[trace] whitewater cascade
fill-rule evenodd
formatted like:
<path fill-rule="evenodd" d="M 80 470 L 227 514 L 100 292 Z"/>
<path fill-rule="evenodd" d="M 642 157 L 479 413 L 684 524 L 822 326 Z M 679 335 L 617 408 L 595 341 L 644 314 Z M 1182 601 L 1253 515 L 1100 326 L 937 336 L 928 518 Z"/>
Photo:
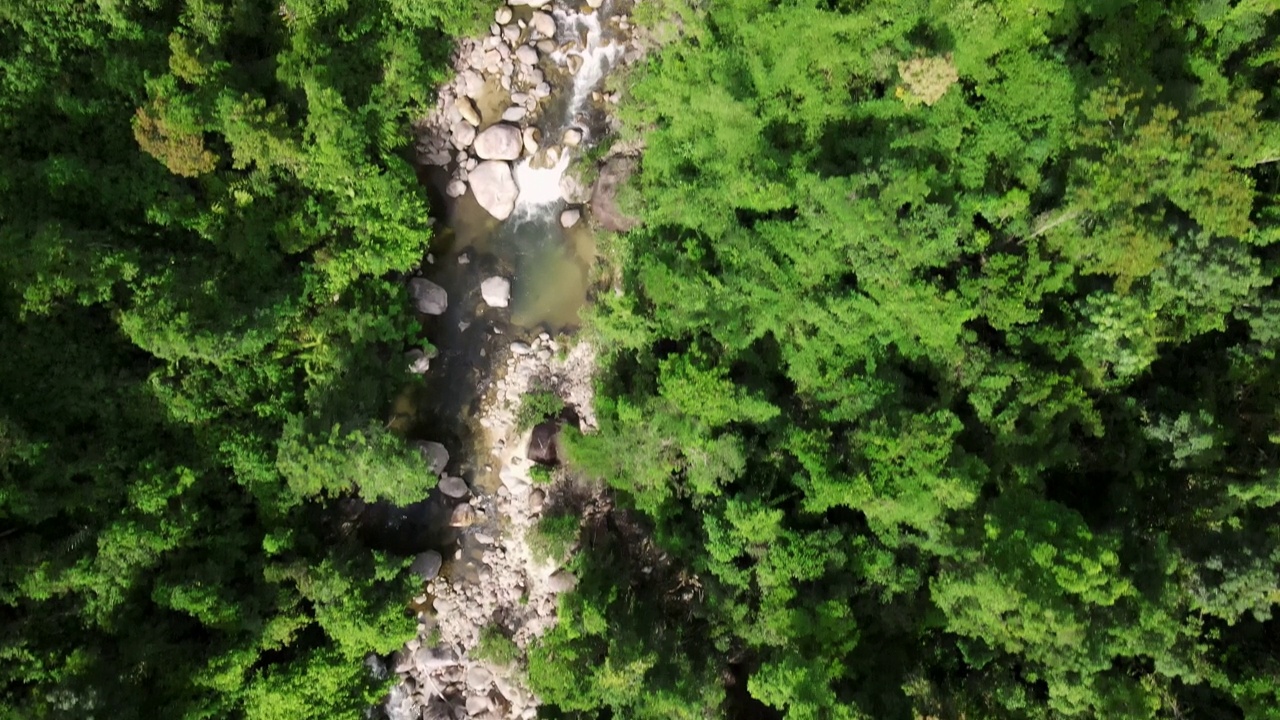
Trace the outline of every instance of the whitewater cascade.
<path fill-rule="evenodd" d="M 579 118 L 585 118 L 592 93 L 626 48 L 620 43 L 605 40 L 600 19 L 609 8 L 607 4 L 591 14 L 557 8 L 552 13 L 556 21 L 559 37 L 568 39 L 574 47 L 552 53 L 549 58 L 558 65 L 567 65 L 571 56 L 581 57 L 581 67 L 573 76 L 563 117 L 558 124 L 545 128 L 545 135 L 554 145 L 568 128 L 576 127 L 586 135 L 588 129 L 585 122 L 579 123 Z M 516 165 L 513 172 L 518 192 L 513 218 L 519 220 L 550 212 L 561 199 L 561 180 L 571 160 L 572 148 L 553 145 L 559 148 L 559 155 L 549 167 L 534 167 L 533 158 L 525 158 Z"/>

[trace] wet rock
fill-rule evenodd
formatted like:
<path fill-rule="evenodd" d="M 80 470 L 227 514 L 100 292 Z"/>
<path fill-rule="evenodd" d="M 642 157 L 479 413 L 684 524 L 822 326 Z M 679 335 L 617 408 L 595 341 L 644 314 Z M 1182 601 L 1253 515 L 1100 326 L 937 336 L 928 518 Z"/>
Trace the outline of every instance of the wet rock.
<path fill-rule="evenodd" d="M 481 116 L 473 101 L 469 97 L 460 97 L 455 100 L 455 107 L 463 119 L 474 126 L 480 125 L 481 121 Z"/>
<path fill-rule="evenodd" d="M 410 566 L 410 572 L 422 579 L 424 581 L 431 581 L 437 577 L 442 566 L 443 560 L 442 556 L 437 551 L 429 550 L 417 555 Z"/>
<path fill-rule="evenodd" d="M 554 52 L 558 48 L 554 40 L 548 39 L 544 39 L 536 42 L 535 46 L 538 51 L 544 55 L 548 55 Z"/>
<path fill-rule="evenodd" d="M 491 307 L 504 308 L 508 306 L 510 297 L 510 281 L 499 276 L 493 276 L 484 280 L 481 284 L 481 295 L 485 303 Z"/>
<path fill-rule="evenodd" d="M 445 647 L 420 647 L 413 655 L 413 663 L 421 675 L 425 675 L 434 670 L 458 663 L 459 659 L 457 655 L 451 648 Z"/>
<path fill-rule="evenodd" d="M 533 13 L 530 19 L 530 24 L 534 30 L 542 37 L 548 39 L 554 38 L 557 29 L 556 24 L 552 16 L 545 12 L 538 11 Z"/>
<path fill-rule="evenodd" d="M 444 313 L 448 305 L 447 292 L 439 285 L 424 278 L 414 278 L 409 281 L 409 289 L 410 295 L 418 312 L 429 315 L 440 315 Z"/>
<path fill-rule="evenodd" d="M 467 187 L 466 183 L 464 181 L 454 178 L 447 185 L 445 191 L 448 196 L 452 198 L 456 198 L 460 197 L 466 193 Z"/>
<path fill-rule="evenodd" d="M 507 25 L 502 30 L 502 35 L 504 40 L 510 45 L 514 45 L 518 43 L 522 33 L 521 28 L 515 25 Z"/>
<path fill-rule="evenodd" d="M 476 519 L 475 509 L 468 503 L 464 503 L 455 507 L 451 514 L 449 523 L 450 527 L 463 528 L 469 527 L 475 523 Z"/>
<path fill-rule="evenodd" d="M 441 493 L 452 498 L 462 498 L 467 496 L 471 492 L 465 481 L 461 477 L 453 476 L 446 476 L 439 482 L 438 487 Z"/>
<path fill-rule="evenodd" d="M 544 98 L 550 95 L 551 93 L 550 85 L 544 81 L 536 85 L 532 92 L 537 98 Z"/>
<path fill-rule="evenodd" d="M 504 25 L 511 21 L 513 13 L 510 7 L 506 6 L 501 6 L 495 12 L 495 22 L 500 25 Z"/>
<path fill-rule="evenodd" d="M 581 211 L 577 209 L 567 209 L 560 214 L 559 220 L 562 227 L 567 228 L 572 227 L 578 223 L 581 217 Z"/>
<path fill-rule="evenodd" d="M 547 465 L 553 465 L 557 463 L 557 444 L 560 426 L 556 420 L 542 422 L 535 426 L 532 432 L 526 454 L 531 461 Z"/>
<path fill-rule="evenodd" d="M 469 174 L 472 191 L 481 207 L 498 220 L 505 220 L 514 209 L 518 191 L 508 163 L 494 160 L 487 160 L 478 164 Z"/>
<path fill-rule="evenodd" d="M 562 144 L 569 147 L 575 147 L 579 145 L 583 138 L 583 134 L 581 130 L 577 128 L 567 128 L 562 135 Z"/>
<path fill-rule="evenodd" d="M 485 160 L 514 160 L 519 158 L 523 147 L 520 129 L 514 125 L 504 124 L 496 124 L 480 132 L 475 138 L 473 147 L 476 155 Z"/>
<path fill-rule="evenodd" d="M 417 440 L 412 444 L 427 464 L 432 474 L 440 474 L 448 464 L 449 454 L 446 448 L 438 442 Z"/>
<path fill-rule="evenodd" d="M 532 156 L 538 151 L 541 138 L 541 133 L 539 129 L 535 127 L 530 127 L 523 129 L 522 138 L 525 153 Z"/>
<path fill-rule="evenodd" d="M 516 355 L 526 355 L 531 352 L 531 348 L 526 342 L 516 341 L 511 343 L 510 348 L 511 352 Z"/>
<path fill-rule="evenodd" d="M 577 581 L 576 577 L 571 572 L 563 570 L 558 570 L 547 579 L 547 589 L 554 593 L 563 593 L 571 590 L 576 587 Z"/>
<path fill-rule="evenodd" d="M 584 61 L 582 56 L 577 54 L 568 56 L 567 61 L 567 66 L 569 74 L 573 75 L 577 75 L 583 66 Z"/>

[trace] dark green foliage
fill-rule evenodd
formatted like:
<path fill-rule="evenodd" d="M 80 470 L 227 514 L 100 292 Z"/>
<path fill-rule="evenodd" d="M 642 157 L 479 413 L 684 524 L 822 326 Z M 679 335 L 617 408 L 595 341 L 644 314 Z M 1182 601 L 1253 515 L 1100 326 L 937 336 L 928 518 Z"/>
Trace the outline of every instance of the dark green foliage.
<path fill-rule="evenodd" d="M 473 655 L 479 659 L 500 665 L 505 665 L 515 662 L 519 657 L 519 650 L 514 641 L 507 637 L 499 627 L 491 625 L 485 628 L 481 633 L 478 644 L 473 651 Z"/>
<path fill-rule="evenodd" d="M 517 412 L 516 423 L 517 429 L 523 432 L 548 419 L 557 416 L 565 407 L 564 401 L 552 391 L 536 391 L 525 394 L 521 399 L 521 405 Z"/>
<path fill-rule="evenodd" d="M 633 77 L 624 111 L 647 145 L 630 208 L 646 222 L 626 242 L 624 294 L 597 307 L 593 325 L 612 357 L 599 404 L 600 433 L 564 438 L 570 460 L 606 480 L 653 523 L 653 537 L 702 588 L 686 605 L 699 623 L 647 609 L 656 583 L 611 574 L 614 591 L 589 581 L 599 545 L 584 542 L 584 581 L 530 667 L 543 698 L 565 711 L 645 718 L 636 696 L 678 692 L 681 706 L 734 717 L 754 700 L 793 718 L 1040 718 L 1273 717 L 1278 703 L 1276 606 L 1280 599 L 1280 410 L 1276 289 L 1280 138 L 1274 8 L 1266 3 L 931 2 L 910 0 L 809 4 L 731 0 L 656 12 L 656 25 L 679 13 L 684 40 L 665 47 Z M 694 664 L 719 690 L 668 682 Z M 627 694 L 612 690 L 601 668 L 625 668 Z M 654 639 L 628 639 L 638 621 Z"/>
<path fill-rule="evenodd" d="M 328 3 L 292 0 L 283 5 L 230 2 L 11 2 L 0 8 L 0 257 L 0 636 L 0 704 L 20 717 L 203 718 L 260 717 L 358 717 L 382 689 L 367 679 L 359 661 L 369 651 L 388 652 L 414 631 L 402 608 L 413 589 L 401 558 L 377 556 L 359 543 L 328 501 L 347 496 L 398 501 L 420 498 L 434 481 L 402 444 L 378 423 L 389 391 L 401 381 L 388 361 L 418 331 L 394 274 L 417 262 L 429 237 L 424 199 L 403 153 L 409 122 L 446 66 L 450 37 L 476 17 L 469 0 L 428 4 L 375 0 Z"/>

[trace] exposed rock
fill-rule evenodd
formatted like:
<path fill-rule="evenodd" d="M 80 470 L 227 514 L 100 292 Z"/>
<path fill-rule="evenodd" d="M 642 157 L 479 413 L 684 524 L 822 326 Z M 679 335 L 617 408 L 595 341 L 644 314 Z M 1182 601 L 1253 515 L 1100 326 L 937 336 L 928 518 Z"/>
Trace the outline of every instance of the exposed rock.
<path fill-rule="evenodd" d="M 553 39 L 556 34 L 556 24 L 552 16 L 545 12 L 538 11 L 533 13 L 530 19 L 530 25 L 536 32 L 544 38 Z"/>
<path fill-rule="evenodd" d="M 442 566 L 443 560 L 442 556 L 437 552 L 433 550 L 429 550 L 417 555 L 410 567 L 410 572 L 419 577 L 424 581 L 429 581 L 437 577 Z"/>
<path fill-rule="evenodd" d="M 603 4 L 603 0 L 587 0 L 588 6 L 593 9 L 599 9 Z"/>
<path fill-rule="evenodd" d="M 522 149 L 522 141 L 520 129 L 513 125 L 500 123 L 491 126 L 478 134 L 474 141 L 474 151 L 481 159 L 490 160 L 514 160 L 520 157 Z"/>
<path fill-rule="evenodd" d="M 495 12 L 495 22 L 500 25 L 504 25 L 511 21 L 513 13 L 510 7 L 506 6 L 501 6 Z"/>
<path fill-rule="evenodd" d="M 424 374 L 430 369 L 430 358 L 422 349 L 414 348 L 405 353 L 405 358 L 407 365 L 407 372 L 414 374 Z"/>
<path fill-rule="evenodd" d="M 576 587 L 577 581 L 576 577 L 570 572 L 565 570 L 559 570 L 552 574 L 547 580 L 548 589 L 556 593 L 563 593 L 571 590 Z"/>
<path fill-rule="evenodd" d="M 545 82 L 541 82 L 536 85 L 532 91 L 535 96 L 539 98 L 545 98 L 551 94 L 551 90 L 549 84 Z"/>
<path fill-rule="evenodd" d="M 536 65 L 538 61 L 538 54 L 536 49 L 528 45 L 521 45 L 515 51 L 515 55 L 518 61 L 525 65 L 530 66 Z"/>
<path fill-rule="evenodd" d="M 471 696 L 467 698 L 465 707 L 467 715 L 473 717 L 479 716 L 490 711 L 492 707 L 490 700 L 484 696 Z"/>
<path fill-rule="evenodd" d="M 581 130 L 577 128 L 567 128 L 562 135 L 562 144 L 569 147 L 575 147 L 579 145 L 583 138 L 583 134 Z"/>
<path fill-rule="evenodd" d="M 454 508 L 450 516 L 449 525 L 453 527 L 463 528 L 469 527 L 475 523 L 476 519 L 476 513 L 474 508 L 468 503 L 462 503 Z"/>
<path fill-rule="evenodd" d="M 469 174 L 472 191 L 481 207 L 498 220 L 505 220 L 514 209 L 518 195 L 518 191 L 508 163 L 494 160 L 487 160 L 478 164 Z"/>
<path fill-rule="evenodd" d="M 541 511 L 545 503 L 545 492 L 540 489 L 536 489 L 529 493 L 528 502 L 528 509 L 530 513 L 535 514 Z"/>
<path fill-rule="evenodd" d="M 467 187 L 466 183 L 463 181 L 455 178 L 448 183 L 445 190 L 446 194 L 447 195 L 452 198 L 456 198 L 460 197 L 466 193 Z"/>
<path fill-rule="evenodd" d="M 440 315 L 444 313 L 448 305 L 447 292 L 439 285 L 424 278 L 414 278 L 409 281 L 409 289 L 410 295 L 418 312 L 429 315 Z"/>
<path fill-rule="evenodd" d="M 535 46 L 538 51 L 544 55 L 548 55 L 554 52 L 558 48 L 554 40 L 548 39 L 544 39 L 536 42 Z"/>
<path fill-rule="evenodd" d="M 568 56 L 566 61 L 569 74 L 573 75 L 577 75 L 584 63 L 584 59 L 581 55 L 576 54 Z"/>
<path fill-rule="evenodd" d="M 490 685 L 493 679 L 492 673 L 482 665 L 477 664 L 470 667 L 466 673 L 466 680 L 471 689 L 476 690 L 484 690 Z"/>
<path fill-rule="evenodd" d="M 510 280 L 497 276 L 493 276 L 484 280 L 481 284 L 481 295 L 485 303 L 491 307 L 503 308 L 508 306 L 510 297 Z"/>
<path fill-rule="evenodd" d="M 433 670 L 455 664 L 459 661 L 457 654 L 449 647 L 427 647 L 423 646 L 413 653 L 413 665 L 425 674 Z"/>
<path fill-rule="evenodd" d="M 472 99 L 480 97 L 484 90 L 485 83 L 482 75 L 478 72 L 472 69 L 467 69 L 460 74 L 459 79 L 459 85 L 464 90 L 464 94 Z"/>
<path fill-rule="evenodd" d="M 516 355 L 526 355 L 531 352 L 531 348 L 526 342 L 516 341 L 511 343 L 510 348 L 511 352 Z"/>
<path fill-rule="evenodd" d="M 529 127 L 524 129 L 522 136 L 524 149 L 526 154 L 532 156 L 538 151 L 541 138 L 541 131 L 535 127 Z"/>
<path fill-rule="evenodd" d="M 462 118 L 472 125 L 477 126 L 481 124 L 481 116 L 473 101 L 469 97 L 458 97 L 455 101 L 455 107 Z"/>
<path fill-rule="evenodd" d="M 581 204 L 585 203 L 591 199 L 590 190 L 582 185 L 580 181 L 573 175 L 568 172 L 561 176 L 559 184 L 561 196 L 566 202 L 573 204 Z"/>
<path fill-rule="evenodd" d="M 635 169 L 635 159 L 626 157 L 614 157 L 604 164 L 593 188 L 591 200 L 594 221 L 607 230 L 617 232 L 625 232 L 639 225 L 640 220 L 624 215 L 618 208 L 616 202 L 617 191 Z"/>
<path fill-rule="evenodd" d="M 465 121 L 460 121 L 453 126 L 451 134 L 454 146 L 461 150 L 464 150 L 472 145 L 476 137 L 476 129 L 474 125 Z"/>
<path fill-rule="evenodd" d="M 509 0 L 509 4 L 513 6 L 518 6 L 523 5 L 535 8 L 539 8 L 549 4 L 550 0 Z"/>
<path fill-rule="evenodd" d="M 439 481 L 438 486 L 441 493 L 452 498 L 461 498 L 465 497 L 469 494 L 470 490 L 467 484 L 463 478 L 455 476 L 446 476 Z"/>
<path fill-rule="evenodd" d="M 531 461 L 547 465 L 554 465 L 557 461 L 557 445 L 560 426 L 554 419 L 537 424 L 533 429 L 526 454 Z"/>
<path fill-rule="evenodd" d="M 559 218 L 561 226 L 565 228 L 571 228 L 579 222 L 581 215 L 581 210 L 574 208 L 565 210 L 561 213 Z"/>
<path fill-rule="evenodd" d="M 527 114 L 527 109 L 522 106 L 512 106 L 503 112 L 501 119 L 508 122 L 517 122 L 523 120 Z"/>
<path fill-rule="evenodd" d="M 448 464 L 449 454 L 446 448 L 438 442 L 417 440 L 412 443 L 427 464 L 432 474 L 440 474 Z"/>

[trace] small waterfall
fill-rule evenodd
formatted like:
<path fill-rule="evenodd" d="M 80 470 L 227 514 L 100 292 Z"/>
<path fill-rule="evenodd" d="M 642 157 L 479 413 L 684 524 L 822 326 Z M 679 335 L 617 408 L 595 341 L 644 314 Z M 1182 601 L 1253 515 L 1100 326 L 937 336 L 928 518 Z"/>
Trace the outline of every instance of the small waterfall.
<path fill-rule="evenodd" d="M 568 64 L 570 56 L 578 56 L 582 62 L 580 69 L 573 77 L 563 119 L 553 127 L 546 127 L 548 144 L 557 144 L 565 129 L 577 125 L 585 133 L 587 128 L 577 122 L 579 117 L 586 116 L 591 95 L 608 71 L 625 50 L 622 44 L 604 40 L 601 18 L 608 4 L 595 12 L 584 14 L 572 10 L 554 9 L 559 38 L 572 40 L 575 46 L 563 52 L 558 50 L 549 57 L 558 65 Z M 549 167 L 537 168 L 531 165 L 532 158 L 526 158 L 517 164 L 514 170 L 515 181 L 519 192 L 513 218 L 520 220 L 552 209 L 561 199 L 560 182 L 571 158 L 572 148 L 562 147 L 557 161 Z M 585 37 L 585 44 L 579 44 Z"/>

